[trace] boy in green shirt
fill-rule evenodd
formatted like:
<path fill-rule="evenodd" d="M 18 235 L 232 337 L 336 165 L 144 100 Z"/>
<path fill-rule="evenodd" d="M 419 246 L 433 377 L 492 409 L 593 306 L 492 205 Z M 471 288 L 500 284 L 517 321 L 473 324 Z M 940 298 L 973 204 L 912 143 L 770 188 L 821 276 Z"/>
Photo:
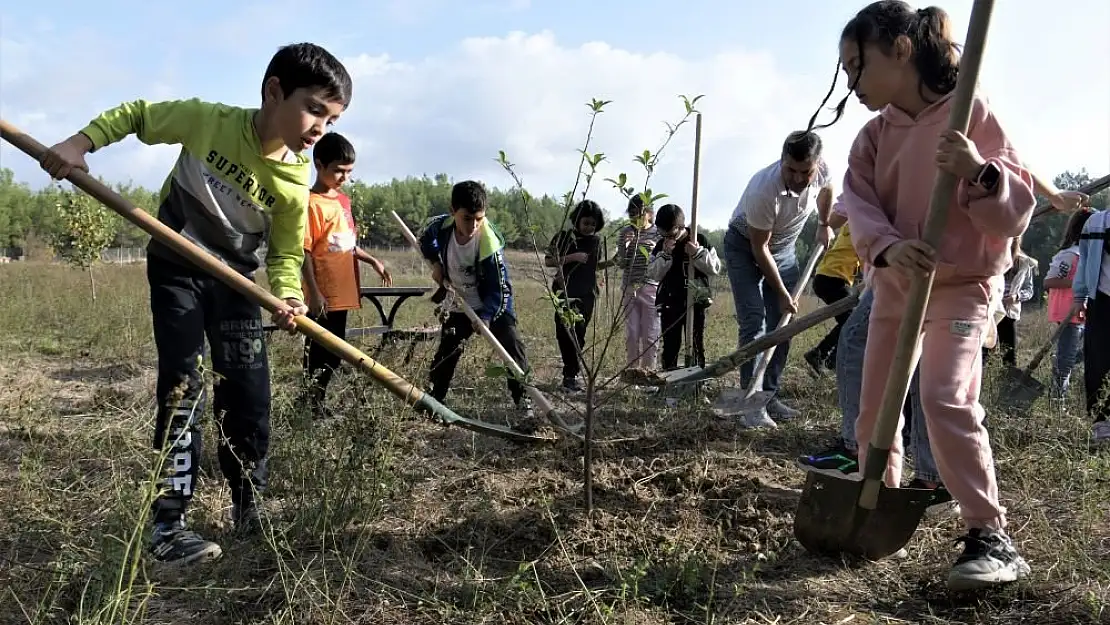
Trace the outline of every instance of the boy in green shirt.
<path fill-rule="evenodd" d="M 125 103 L 101 114 L 76 134 L 51 148 L 39 163 L 54 178 L 63 179 L 74 167 L 88 172 L 85 155 L 133 134 L 145 144 L 177 144 L 182 148 L 161 190 L 157 219 L 249 278 L 261 267 L 263 247 L 270 289 L 286 306 L 273 315 L 276 324 L 295 333 L 294 317 L 308 312 L 302 298 L 300 273 L 312 161 L 303 154 L 349 106 L 352 80 L 340 61 L 321 47 L 306 42 L 282 47 L 272 58 L 264 75 L 259 109 L 190 100 L 153 103 L 141 100 Z M 201 444 L 197 422 L 204 409 L 204 382 L 199 369 L 208 336 L 215 374 L 213 409 L 221 434 L 218 453 L 221 470 L 231 489 L 235 527 L 248 533 L 260 527 L 256 495 L 265 489 L 270 431 L 270 376 L 260 307 L 154 239 L 148 245 L 147 273 L 158 365 L 155 449 L 170 447 L 162 490 L 152 506 L 153 534 L 151 552 L 161 562 L 183 565 L 221 556 L 221 547 L 186 528 L 185 511 L 195 491 Z"/>

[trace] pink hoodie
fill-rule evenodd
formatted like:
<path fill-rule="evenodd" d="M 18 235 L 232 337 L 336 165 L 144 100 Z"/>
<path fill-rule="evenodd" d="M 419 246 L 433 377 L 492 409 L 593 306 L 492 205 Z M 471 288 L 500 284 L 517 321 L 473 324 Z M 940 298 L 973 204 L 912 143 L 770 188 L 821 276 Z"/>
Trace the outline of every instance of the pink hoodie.
<path fill-rule="evenodd" d="M 838 210 L 847 215 L 857 253 L 865 263 L 874 264 L 876 257 L 892 244 L 905 239 L 922 239 L 936 172 L 935 156 L 940 134 L 948 127 L 951 93 L 924 109 L 915 120 L 895 106 L 888 106 L 862 128 L 851 149 Z M 998 122 L 981 97 L 974 99 L 967 136 L 974 142 L 983 158 L 999 167 L 1002 173 L 996 192 L 990 196 L 961 179 L 938 251 L 937 282 L 983 280 L 1004 274 L 1011 266 L 1010 239 L 1026 231 L 1035 205 L 1032 177 L 1021 162 Z"/>

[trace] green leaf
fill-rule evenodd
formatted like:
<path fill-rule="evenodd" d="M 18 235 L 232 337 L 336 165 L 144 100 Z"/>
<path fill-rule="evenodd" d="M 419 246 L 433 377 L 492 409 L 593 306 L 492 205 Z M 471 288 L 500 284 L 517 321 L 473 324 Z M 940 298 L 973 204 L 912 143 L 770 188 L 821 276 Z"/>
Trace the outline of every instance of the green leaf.
<path fill-rule="evenodd" d="M 586 105 L 595 113 L 599 113 L 603 112 L 603 107 L 612 102 L 611 100 L 602 100 L 594 98 Z"/>

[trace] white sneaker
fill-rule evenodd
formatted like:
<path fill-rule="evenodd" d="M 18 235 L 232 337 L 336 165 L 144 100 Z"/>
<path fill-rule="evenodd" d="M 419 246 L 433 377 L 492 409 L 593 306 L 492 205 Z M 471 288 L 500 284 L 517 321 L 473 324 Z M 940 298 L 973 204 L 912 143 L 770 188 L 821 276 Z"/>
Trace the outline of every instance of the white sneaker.
<path fill-rule="evenodd" d="M 1003 531 L 977 528 L 971 530 L 957 541 L 965 543 L 965 549 L 950 571 L 948 579 L 948 588 L 958 591 L 976 590 L 1014 582 L 1030 574 L 1030 567 L 1015 549 L 1010 539 Z"/>
<path fill-rule="evenodd" d="M 739 423 L 741 427 L 749 429 L 764 428 L 774 429 L 778 427 L 776 422 L 772 420 L 766 411 L 760 411 L 757 413 L 752 413 L 746 414 L 740 419 Z"/>
<path fill-rule="evenodd" d="M 800 416 L 801 412 L 788 406 L 775 396 L 768 403 L 766 409 L 768 416 L 780 420 L 790 420 Z"/>

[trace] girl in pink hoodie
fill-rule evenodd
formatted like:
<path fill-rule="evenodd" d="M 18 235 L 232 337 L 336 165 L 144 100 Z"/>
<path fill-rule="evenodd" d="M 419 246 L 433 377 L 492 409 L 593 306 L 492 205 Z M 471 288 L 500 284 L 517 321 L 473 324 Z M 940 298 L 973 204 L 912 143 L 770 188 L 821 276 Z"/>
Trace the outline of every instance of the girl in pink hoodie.
<path fill-rule="evenodd" d="M 1001 506 L 991 448 L 979 398 L 982 372 L 981 345 L 989 327 L 992 294 L 1012 263 L 1010 242 L 1027 228 L 1035 203 L 1033 180 L 984 100 L 975 98 L 967 135 L 946 129 L 959 69 L 959 59 L 947 14 L 937 7 L 916 10 L 901 1 L 880 1 L 863 8 L 845 27 L 840 41 L 840 59 L 852 90 L 867 109 L 882 112 L 863 127 L 851 147 L 840 208 L 847 216 L 860 260 L 873 265 L 874 303 L 869 325 L 860 410 L 855 430 L 860 450 L 868 447 L 887 382 L 911 280 L 936 272 L 918 349 L 921 402 L 941 479 L 958 503 L 968 532 L 958 540 L 965 545 L 949 574 L 948 587 L 959 591 L 1015 581 L 1030 571 L 1005 532 L 1005 509 Z M 938 168 L 959 177 L 940 247 L 933 249 L 921 241 L 933 183 Z M 888 487 L 899 487 L 903 457 L 901 437 L 895 437 L 885 478 Z"/>

